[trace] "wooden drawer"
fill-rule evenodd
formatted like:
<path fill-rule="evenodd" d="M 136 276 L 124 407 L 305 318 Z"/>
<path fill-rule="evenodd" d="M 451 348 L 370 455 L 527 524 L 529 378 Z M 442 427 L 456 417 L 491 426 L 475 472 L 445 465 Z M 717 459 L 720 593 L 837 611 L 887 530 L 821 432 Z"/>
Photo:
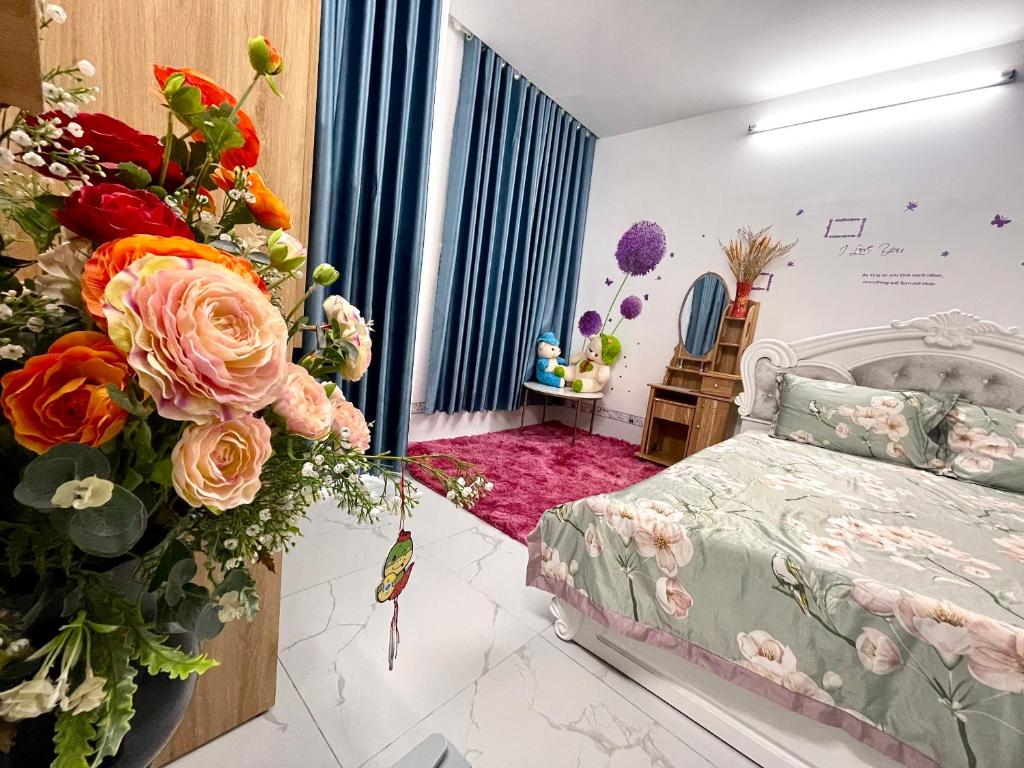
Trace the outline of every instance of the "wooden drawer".
<path fill-rule="evenodd" d="M 741 380 L 737 377 L 705 373 L 702 377 L 700 391 L 707 394 L 728 398 L 735 397 L 741 391 Z"/>
<path fill-rule="evenodd" d="M 694 406 L 689 405 L 659 398 L 654 398 L 652 417 L 689 425 L 693 420 Z"/>

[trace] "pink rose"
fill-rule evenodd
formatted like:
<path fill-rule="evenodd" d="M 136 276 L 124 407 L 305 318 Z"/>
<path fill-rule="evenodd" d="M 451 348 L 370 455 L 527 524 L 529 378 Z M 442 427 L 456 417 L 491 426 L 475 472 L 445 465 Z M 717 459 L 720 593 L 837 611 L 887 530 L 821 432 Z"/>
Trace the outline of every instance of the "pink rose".
<path fill-rule="evenodd" d="M 229 421 L 187 426 L 172 453 L 172 481 L 177 494 L 193 507 L 207 507 L 216 512 L 226 510 L 252 502 L 261 486 L 260 477 L 262 469 L 272 452 L 270 441 L 271 432 L 265 421 L 250 415 L 246 415 Z"/>
<path fill-rule="evenodd" d="M 900 591 L 876 582 L 864 579 L 855 579 L 853 588 L 850 594 L 852 600 L 865 610 L 877 616 L 888 617 L 893 615 L 896 602 L 900 596 Z"/>
<path fill-rule="evenodd" d="M 656 596 L 661 608 L 671 615 L 678 618 L 686 618 L 689 610 L 693 604 L 693 599 L 691 595 L 677 580 L 666 577 L 660 577 L 656 583 Z"/>
<path fill-rule="evenodd" d="M 200 259 L 150 255 L 139 259 L 113 277 L 104 289 L 104 310 L 111 340 L 128 355 L 128 362 L 137 373 L 141 387 L 154 399 L 158 413 L 165 418 L 199 423 L 229 419 L 253 413 L 277 399 L 288 359 L 287 327 L 279 311 L 253 283 L 221 265 Z"/>
<path fill-rule="evenodd" d="M 988 618 L 980 618 L 969 623 L 969 629 L 972 647 L 968 653 L 968 669 L 974 678 L 986 685 L 997 690 L 1019 694 L 1024 692 L 1024 631 Z"/>
<path fill-rule="evenodd" d="M 323 308 L 326 319 L 330 322 L 337 322 L 341 331 L 341 338 L 352 344 L 356 351 L 355 355 L 348 358 L 343 365 L 339 373 L 346 379 L 352 381 L 359 381 L 365 373 L 371 362 L 370 328 L 356 308 L 340 296 L 332 295 L 324 301 Z"/>
<path fill-rule="evenodd" d="M 322 385 L 302 366 L 291 363 L 287 367 L 284 384 L 279 397 L 273 404 L 272 411 L 284 419 L 286 428 L 290 432 L 312 440 L 324 439 L 330 432 L 334 414 L 331 403 Z"/>
<path fill-rule="evenodd" d="M 887 675 L 902 664 L 902 656 L 900 650 L 887 636 L 877 629 L 865 627 L 856 640 L 856 649 L 860 660 L 865 669 L 877 675 Z"/>
<path fill-rule="evenodd" d="M 368 450 L 371 441 L 369 429 L 364 416 L 358 408 L 346 399 L 339 388 L 335 388 L 330 397 L 330 402 L 333 414 L 333 422 L 332 429 L 339 437 L 343 435 L 343 430 L 347 430 L 347 439 L 354 449 L 362 453 Z"/>

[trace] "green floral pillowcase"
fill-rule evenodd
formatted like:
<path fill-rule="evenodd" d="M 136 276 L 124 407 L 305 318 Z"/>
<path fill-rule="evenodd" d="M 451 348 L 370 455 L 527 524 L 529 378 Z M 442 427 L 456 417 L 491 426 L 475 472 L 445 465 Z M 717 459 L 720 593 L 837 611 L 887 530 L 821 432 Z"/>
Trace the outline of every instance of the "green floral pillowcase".
<path fill-rule="evenodd" d="M 810 379 L 783 372 L 777 375 L 780 395 L 780 405 L 774 435 L 780 438 L 816 445 L 840 452 L 936 471 L 943 466 L 943 447 L 929 435 L 940 426 L 956 400 L 956 394 L 934 395 L 921 392 L 881 390 L 843 383 Z"/>
<path fill-rule="evenodd" d="M 1005 490 L 1024 493 L 1024 414 L 986 407 L 959 400 L 946 417 L 945 437 L 950 471 L 957 478 Z"/>

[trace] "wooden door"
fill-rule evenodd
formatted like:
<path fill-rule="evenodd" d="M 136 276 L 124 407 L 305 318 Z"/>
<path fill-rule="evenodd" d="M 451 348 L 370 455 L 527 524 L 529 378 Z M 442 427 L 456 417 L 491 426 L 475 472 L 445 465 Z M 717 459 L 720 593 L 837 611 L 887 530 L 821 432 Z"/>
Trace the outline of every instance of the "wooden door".
<path fill-rule="evenodd" d="M 691 455 L 725 439 L 730 415 L 731 403 L 710 398 L 699 397 L 687 449 L 687 456 Z"/>

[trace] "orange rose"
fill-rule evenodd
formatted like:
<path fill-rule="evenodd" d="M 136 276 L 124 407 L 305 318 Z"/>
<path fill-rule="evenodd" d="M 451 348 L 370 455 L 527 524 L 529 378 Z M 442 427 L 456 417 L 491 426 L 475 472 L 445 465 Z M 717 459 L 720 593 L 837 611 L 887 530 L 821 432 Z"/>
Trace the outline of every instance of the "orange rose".
<path fill-rule="evenodd" d="M 147 235 L 136 235 L 111 241 L 99 247 L 86 262 L 83 268 L 81 290 L 84 305 L 92 317 L 101 327 L 105 327 L 105 316 L 103 310 L 105 288 L 112 277 L 137 260 L 147 255 L 171 255 L 202 259 L 217 263 L 246 278 L 269 295 L 266 285 L 247 259 L 233 256 L 211 246 L 199 243 L 180 237 L 163 237 Z"/>
<path fill-rule="evenodd" d="M 182 74 L 186 85 L 194 87 L 200 91 L 203 106 L 217 106 L 225 103 L 233 107 L 237 102 L 234 96 L 202 73 L 190 67 L 170 67 L 154 65 L 153 72 L 162 90 L 168 78 L 175 74 Z M 237 127 L 243 138 L 244 143 L 241 147 L 227 150 L 220 156 L 220 161 L 225 167 L 233 168 L 237 166 L 252 167 L 256 165 L 260 151 L 260 143 L 253 122 L 247 113 L 240 110 L 237 114 Z"/>
<path fill-rule="evenodd" d="M 131 373 L 125 357 L 104 334 L 92 331 L 77 331 L 65 335 L 53 343 L 47 353 L 29 358 L 22 369 L 9 372 L 0 379 L 0 404 L 13 429 L 16 442 L 39 454 L 60 443 L 79 443 L 96 447 L 120 434 L 128 414 L 110 399 L 107 388 L 111 384 L 122 390 L 126 389 Z"/>
<path fill-rule="evenodd" d="M 291 225 L 290 213 L 282 200 L 268 188 L 259 173 L 254 170 L 247 171 L 246 187 L 255 199 L 247 204 L 257 223 L 268 229 L 290 229 Z M 236 182 L 236 176 L 234 172 L 224 167 L 219 167 L 213 175 L 213 180 L 221 189 L 228 190 L 235 188 Z"/>

